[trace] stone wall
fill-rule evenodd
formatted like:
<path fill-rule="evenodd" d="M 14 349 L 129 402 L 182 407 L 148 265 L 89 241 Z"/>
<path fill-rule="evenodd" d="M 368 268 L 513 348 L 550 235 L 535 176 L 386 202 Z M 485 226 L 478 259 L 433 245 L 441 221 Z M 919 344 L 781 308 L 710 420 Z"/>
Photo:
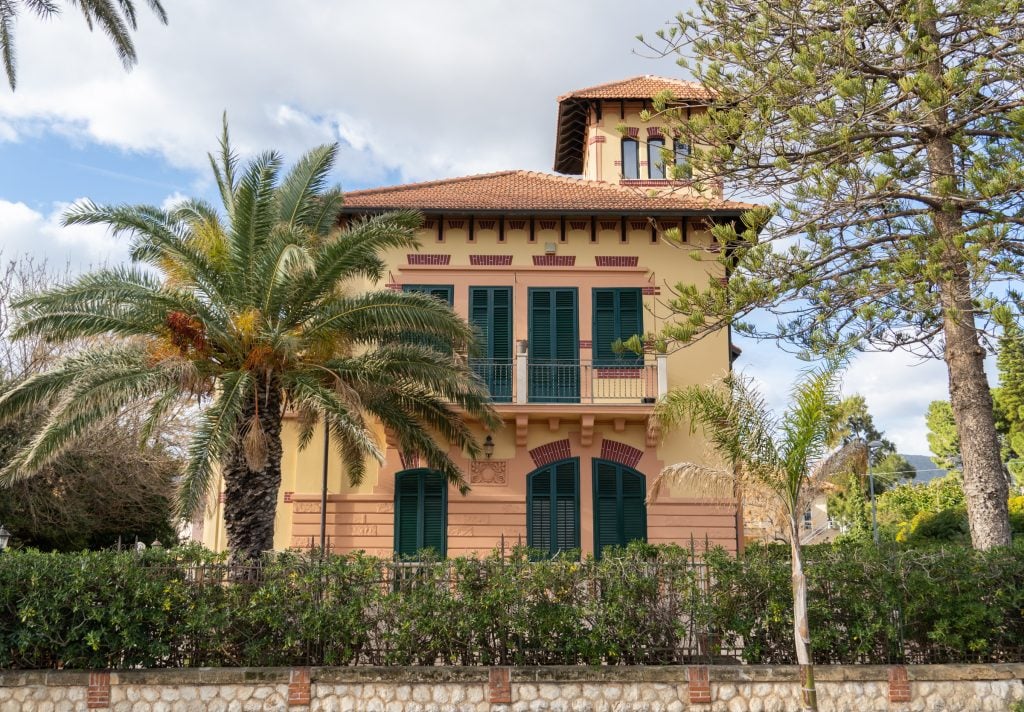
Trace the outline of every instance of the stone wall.
<path fill-rule="evenodd" d="M 797 709 L 798 669 L 791 666 L 629 667 L 445 668 L 441 667 L 349 668 L 242 668 L 92 672 L 64 671 L 0 671 L 0 712 L 76 712 L 80 710 L 159 712 L 242 712 L 250 710 L 417 712 L 633 712 L 786 712 Z M 1024 700 L 1024 664 L 993 665 L 875 666 L 820 666 L 815 668 L 821 712 L 1009 711 L 1014 701 Z"/>

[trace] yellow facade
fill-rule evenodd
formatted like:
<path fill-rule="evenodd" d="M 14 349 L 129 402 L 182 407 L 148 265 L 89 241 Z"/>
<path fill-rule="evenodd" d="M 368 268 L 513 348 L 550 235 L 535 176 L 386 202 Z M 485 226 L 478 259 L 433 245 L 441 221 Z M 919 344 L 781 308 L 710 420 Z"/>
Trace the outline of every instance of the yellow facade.
<path fill-rule="evenodd" d="M 472 489 L 466 497 L 448 488 L 445 549 L 448 555 L 485 553 L 496 547 L 528 542 L 532 525 L 527 522 L 528 479 L 558 460 L 577 462 L 577 540 L 584 553 L 595 552 L 595 527 L 610 527 L 595 511 L 595 462 L 615 463 L 624 471 L 644 476 L 647 487 L 663 466 L 680 461 L 706 461 L 705 440 L 684 430 L 662 435 L 650 421 L 654 400 L 667 388 L 706 383 L 728 372 L 732 353 L 727 333 L 721 332 L 662 356 L 650 350 L 641 369 L 621 369 L 593 364 L 593 289 L 630 289 L 642 295 L 644 333 L 660 332 L 673 285 L 725 278 L 709 229 L 710 217 L 723 218 L 719 195 L 709 197 L 705 211 L 692 187 L 683 182 L 656 188 L 689 199 L 647 210 L 642 203 L 627 210 L 575 203 L 541 209 L 511 203 L 495 210 L 493 200 L 503 200 L 500 189 L 477 208 L 419 205 L 426 218 L 416 256 L 397 250 L 388 257 L 389 281 L 374 287 L 400 289 L 409 285 L 443 285 L 451 288 L 453 311 L 468 319 L 470 288 L 505 287 L 511 288 L 512 398 L 496 405 L 505 427 L 487 434 L 474 424 L 481 440 L 490 435 L 494 452 L 473 462 L 460 452 L 451 452 Z M 387 457 L 383 465 L 371 461 L 365 480 L 357 487 L 350 486 L 333 453 L 328 456 L 327 545 L 337 551 L 361 550 L 388 557 L 395 551 L 395 475 L 419 466 L 401 455 L 381 430 L 378 435 Z M 530 289 L 575 288 L 578 302 L 578 365 L 571 366 L 579 390 L 565 402 L 537 402 L 532 395 L 533 364 L 530 349 Z M 671 491 L 645 509 L 646 539 L 651 542 L 713 543 L 735 551 L 741 544 L 741 515 L 731 490 L 696 482 L 693 487 Z M 319 546 L 320 502 L 324 456 L 322 434 L 303 451 L 297 447 L 295 423 L 285 420 L 281 487 L 276 517 L 275 548 Z M 625 122 L 646 136 L 651 125 L 639 121 L 640 102 L 606 101 L 600 121 L 592 111 L 585 135 L 584 170 L 587 190 L 626 200 L 615 163 L 621 135 L 616 127 Z M 215 549 L 224 547 L 222 511 L 213 503 L 202 524 L 202 541 Z M 418 192 L 401 186 L 390 193 L 387 189 L 350 194 L 351 217 L 357 217 L 368 193 L 393 201 Z M 577 189 L 570 179 L 526 174 L 509 179 L 551 185 L 551 191 Z M 668 228 L 679 230 L 687 240 L 681 245 L 663 238 Z M 452 180 L 456 194 L 465 195 L 458 178 Z"/>

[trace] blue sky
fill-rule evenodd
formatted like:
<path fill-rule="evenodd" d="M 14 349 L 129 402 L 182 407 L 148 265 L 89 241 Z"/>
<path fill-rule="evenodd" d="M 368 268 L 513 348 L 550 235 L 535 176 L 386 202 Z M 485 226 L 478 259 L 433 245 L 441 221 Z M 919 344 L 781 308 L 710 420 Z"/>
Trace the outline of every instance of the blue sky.
<path fill-rule="evenodd" d="M 646 57 L 634 35 L 651 35 L 683 6 L 652 0 L 562 0 L 392 1 L 384 3 L 305 0 L 176 0 L 168 5 L 170 25 L 158 26 L 142 7 L 137 42 L 140 64 L 126 74 L 103 36 L 88 33 L 76 15 L 45 23 L 24 17 L 15 28 L 20 70 L 18 91 L 0 90 L 0 247 L 6 260 L 25 253 L 77 270 L 125 259 L 124 244 L 94 227 L 61 228 L 60 213 L 75 200 L 162 204 L 184 195 L 213 198 L 205 153 L 216 146 L 222 112 L 227 110 L 235 143 L 244 155 L 275 147 L 291 160 L 313 145 L 336 140 L 343 146 L 336 181 L 351 189 L 509 169 L 551 170 L 557 95 L 573 89 L 640 74 L 678 75 L 673 60 Z M 945 367 L 939 362 L 918 363 L 902 353 L 859 356 L 848 373 L 845 390 L 864 394 L 878 423 L 905 452 L 926 454 L 924 412 L 930 400 L 945 397 Z M 771 344 L 742 343 L 741 367 L 758 379 L 773 403 L 781 404 L 800 363 Z"/>

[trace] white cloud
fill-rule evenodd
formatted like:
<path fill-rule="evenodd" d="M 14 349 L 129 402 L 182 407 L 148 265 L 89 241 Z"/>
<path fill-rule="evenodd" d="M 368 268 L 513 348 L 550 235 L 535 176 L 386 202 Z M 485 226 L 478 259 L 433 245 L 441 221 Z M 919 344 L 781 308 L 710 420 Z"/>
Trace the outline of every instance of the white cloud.
<path fill-rule="evenodd" d="M 0 200 L 0 249 L 5 260 L 17 259 L 28 254 L 37 260 L 44 259 L 56 270 L 67 268 L 73 271 L 79 271 L 92 266 L 123 261 L 127 255 L 126 240 L 112 237 L 103 226 L 78 225 L 65 227 L 61 225 L 61 217 L 70 204 L 59 203 L 52 206 L 50 212 L 44 214 L 23 203 Z"/>
<path fill-rule="evenodd" d="M 214 146 L 221 112 L 227 110 L 240 151 L 247 153 L 274 147 L 292 158 L 308 147 L 331 139 L 343 141 L 341 179 L 372 182 L 390 169 L 411 180 L 510 168 L 551 169 L 556 96 L 568 90 L 639 73 L 674 73 L 672 59 L 652 60 L 636 56 L 634 34 L 654 31 L 679 9 L 653 0 L 635 0 L 627 10 L 612 0 L 524 0 L 518 3 L 398 0 L 383 3 L 253 0 L 245 3 L 181 0 L 170 7 L 170 26 L 162 27 L 140 7 L 139 66 L 125 74 L 104 36 L 88 33 L 74 13 L 44 24 L 25 17 L 18 25 L 19 83 L 17 92 L 0 91 L 0 118 L 18 130 L 47 126 L 73 136 L 134 151 L 157 152 L 175 166 L 205 170 L 205 152 Z"/>

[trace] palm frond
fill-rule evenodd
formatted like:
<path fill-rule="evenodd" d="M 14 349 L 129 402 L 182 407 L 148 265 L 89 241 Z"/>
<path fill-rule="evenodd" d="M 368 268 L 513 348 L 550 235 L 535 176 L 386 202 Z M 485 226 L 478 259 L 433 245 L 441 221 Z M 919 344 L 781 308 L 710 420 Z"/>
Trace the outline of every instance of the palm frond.
<path fill-rule="evenodd" d="M 711 485 L 732 485 L 735 480 L 735 475 L 732 471 L 691 462 L 682 462 L 665 467 L 651 482 L 646 501 L 649 506 L 656 503 L 662 492 L 667 487 L 686 485 L 692 485 L 694 481 L 707 483 Z"/>
<path fill-rule="evenodd" d="M 14 0 L 0 0 L 0 54 L 9 86 L 12 91 L 16 89 L 16 56 L 13 31 L 17 13 Z"/>
<path fill-rule="evenodd" d="M 236 172 L 239 159 L 231 147 L 228 126 L 227 113 L 225 110 L 222 114 L 222 131 L 219 140 L 220 155 L 215 158 L 213 154 L 208 154 L 209 161 L 220 193 L 223 205 L 229 217 L 233 219 L 235 210 Z"/>
<path fill-rule="evenodd" d="M 306 227 L 316 223 L 320 213 L 318 206 L 327 183 L 327 179 L 336 159 L 338 147 L 337 143 L 317 147 L 309 151 L 300 158 L 282 181 L 278 189 L 279 199 L 279 222 L 287 226 Z"/>

